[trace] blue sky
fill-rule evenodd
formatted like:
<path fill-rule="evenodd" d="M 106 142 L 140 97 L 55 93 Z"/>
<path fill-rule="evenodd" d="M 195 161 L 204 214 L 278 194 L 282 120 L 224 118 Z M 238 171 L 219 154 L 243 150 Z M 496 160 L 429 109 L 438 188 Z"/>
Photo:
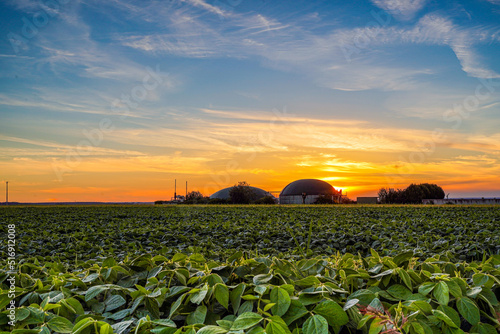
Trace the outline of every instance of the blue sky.
<path fill-rule="evenodd" d="M 168 195 L 174 178 L 189 180 L 193 187 L 207 194 L 242 180 L 269 190 L 278 190 L 296 178 L 309 177 L 321 178 L 354 194 L 373 194 L 382 186 L 402 187 L 412 182 L 436 182 L 455 196 L 500 196 L 499 168 L 500 138 L 500 1 L 492 0 L 453 2 L 412 0 L 334 1 L 195 0 L 173 1 L 11 0 L 1 3 L 0 76 L 0 179 L 12 182 L 14 196 L 23 201 L 94 199 L 105 200 L 154 200 Z"/>

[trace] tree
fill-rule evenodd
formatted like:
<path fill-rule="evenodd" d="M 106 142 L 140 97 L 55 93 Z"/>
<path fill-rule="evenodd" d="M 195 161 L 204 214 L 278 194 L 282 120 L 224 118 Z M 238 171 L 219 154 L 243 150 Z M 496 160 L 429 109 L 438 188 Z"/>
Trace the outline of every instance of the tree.
<path fill-rule="evenodd" d="M 205 203 L 206 201 L 205 197 L 198 191 L 192 191 L 187 194 L 185 202 L 187 204 L 198 204 Z"/>
<path fill-rule="evenodd" d="M 231 203 L 236 204 L 248 204 L 258 199 L 258 195 L 254 192 L 250 186 L 246 181 L 241 181 L 243 182 L 238 182 L 238 184 L 232 187 L 229 191 L 229 195 Z"/>
<path fill-rule="evenodd" d="M 435 184 L 424 183 L 422 184 L 410 184 L 407 188 L 403 190 L 399 189 L 388 188 L 381 188 L 378 193 L 380 201 L 380 203 L 405 204 L 417 204 L 422 203 L 422 199 L 442 199 L 446 196 L 442 188 Z"/>
<path fill-rule="evenodd" d="M 380 203 L 384 204 L 387 203 L 388 194 L 388 190 L 386 188 L 382 188 L 378 191 L 378 195 Z"/>

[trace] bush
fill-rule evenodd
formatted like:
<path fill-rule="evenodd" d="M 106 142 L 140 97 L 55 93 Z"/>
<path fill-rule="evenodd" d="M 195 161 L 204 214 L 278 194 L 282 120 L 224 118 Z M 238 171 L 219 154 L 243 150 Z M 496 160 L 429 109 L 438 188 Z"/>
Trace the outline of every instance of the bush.
<path fill-rule="evenodd" d="M 380 203 L 395 204 L 421 204 L 423 199 L 443 199 L 445 196 L 443 189 L 439 186 L 435 184 L 423 183 L 425 184 L 412 184 L 403 190 L 399 189 L 388 188 L 381 188 L 378 193 L 380 199 Z"/>
<path fill-rule="evenodd" d="M 243 181 L 244 182 L 238 182 L 238 184 L 234 186 L 229 190 L 230 202 L 233 204 L 249 204 L 256 201 L 258 196 L 252 189 L 247 182 Z"/>
<path fill-rule="evenodd" d="M 255 204 L 276 204 L 276 198 L 272 196 L 265 196 L 255 201 Z"/>

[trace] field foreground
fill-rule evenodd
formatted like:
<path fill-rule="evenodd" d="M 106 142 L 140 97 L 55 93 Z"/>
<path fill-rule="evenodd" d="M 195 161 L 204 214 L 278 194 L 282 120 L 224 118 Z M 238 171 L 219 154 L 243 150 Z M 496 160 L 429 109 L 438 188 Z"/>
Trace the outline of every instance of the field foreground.
<path fill-rule="evenodd" d="M 115 207 L 17 207 L 0 209 L 2 227 L 16 225 L 16 263 L 13 272 L 7 265 L 7 243 L 2 244 L 0 327 L 5 333 L 75 333 L 238 334 L 282 334 L 371 333 L 498 333 L 500 312 L 500 244 L 498 226 L 500 209 L 492 207 L 425 207 L 421 206 L 325 207 L 212 207 L 146 207 L 119 206 Z M 13 298 L 17 307 L 9 310 Z M 13 281 L 16 289 L 9 291 Z"/>

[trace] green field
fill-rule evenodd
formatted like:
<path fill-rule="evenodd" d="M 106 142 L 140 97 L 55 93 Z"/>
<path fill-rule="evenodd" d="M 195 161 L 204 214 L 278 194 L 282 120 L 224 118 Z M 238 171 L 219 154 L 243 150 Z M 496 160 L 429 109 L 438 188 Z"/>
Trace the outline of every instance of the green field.
<path fill-rule="evenodd" d="M 209 258 L 222 259 L 230 256 L 237 250 L 248 251 L 250 255 L 279 255 L 302 254 L 300 250 L 310 249 L 315 255 L 327 255 L 348 252 L 367 256 L 371 247 L 383 255 L 395 255 L 403 251 L 414 251 L 419 257 L 430 257 L 437 254 L 445 255 L 451 260 L 480 260 L 483 255 L 500 254 L 500 207 L 374 206 L 299 206 L 291 207 L 269 206 L 103 206 L 89 207 L 14 207 L 0 210 L 1 219 L 8 224 L 17 224 L 18 252 L 26 256 L 36 256 L 42 261 L 56 257 L 66 261 L 112 256 L 121 259 L 126 255 L 149 253 L 168 255 L 181 251 L 201 253 Z"/>
<path fill-rule="evenodd" d="M 2 266 L 1 273 L 0 326 L 5 332 L 28 333 L 105 333 L 208 334 L 276 334 L 377 333 L 387 330 L 397 333 L 496 333 L 499 327 L 500 298 L 500 208 L 477 206 L 419 206 L 101 206 L 17 207 L 0 208 L 3 235 L 8 235 L 7 225 L 15 225 L 16 245 L 15 273 L 9 274 L 7 240 L 1 244 Z M 9 277 L 15 277 L 16 324 L 9 325 Z"/>

